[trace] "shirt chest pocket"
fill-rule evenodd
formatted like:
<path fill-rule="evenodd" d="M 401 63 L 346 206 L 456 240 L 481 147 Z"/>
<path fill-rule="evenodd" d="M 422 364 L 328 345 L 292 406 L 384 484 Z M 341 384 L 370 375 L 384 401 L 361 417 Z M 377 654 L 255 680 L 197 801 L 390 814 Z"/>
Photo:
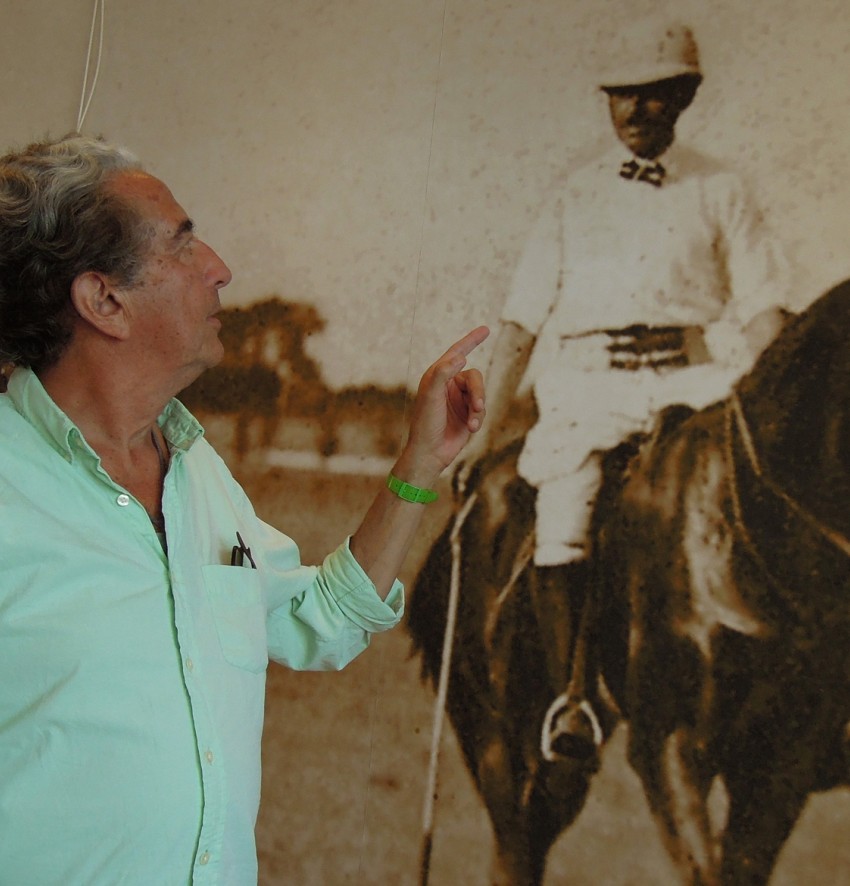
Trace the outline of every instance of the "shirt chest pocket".
<path fill-rule="evenodd" d="M 202 574 L 224 658 L 232 665 L 256 673 L 264 671 L 268 663 L 266 620 L 266 610 L 257 570 L 241 567 L 214 565 L 203 566 Z"/>

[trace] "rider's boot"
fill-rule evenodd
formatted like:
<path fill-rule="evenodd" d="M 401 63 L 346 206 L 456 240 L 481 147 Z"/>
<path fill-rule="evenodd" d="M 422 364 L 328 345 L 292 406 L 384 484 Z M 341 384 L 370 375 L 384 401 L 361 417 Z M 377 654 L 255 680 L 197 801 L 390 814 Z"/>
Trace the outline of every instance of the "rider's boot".
<path fill-rule="evenodd" d="M 557 583 L 554 597 L 569 601 L 573 628 L 567 647 L 558 649 L 559 670 L 553 674 L 551 659 L 549 663 L 550 674 L 556 686 L 564 673 L 569 674 L 569 681 L 565 691 L 558 695 L 547 709 L 542 722 L 540 751 L 543 759 L 549 762 L 567 759 L 591 762 L 597 758 L 599 748 L 605 739 L 605 731 L 591 701 L 590 686 L 595 683 L 596 675 L 592 654 L 593 607 L 590 566 L 587 560 L 575 560 L 569 563 L 551 567 L 538 567 L 539 587 L 550 589 L 548 596 L 552 600 L 552 584 Z"/>

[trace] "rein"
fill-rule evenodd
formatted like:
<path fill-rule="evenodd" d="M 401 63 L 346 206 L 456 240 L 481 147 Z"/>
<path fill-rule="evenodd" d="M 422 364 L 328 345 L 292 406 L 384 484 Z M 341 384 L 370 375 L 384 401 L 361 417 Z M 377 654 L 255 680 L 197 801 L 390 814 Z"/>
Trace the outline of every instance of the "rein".
<path fill-rule="evenodd" d="M 827 525 L 820 520 L 799 502 L 789 495 L 770 478 L 763 470 L 747 420 L 737 390 L 727 400 L 725 409 L 726 423 L 726 445 L 730 468 L 730 485 L 734 512 L 736 521 L 746 536 L 749 546 L 755 551 L 743 518 L 738 485 L 735 478 L 734 457 L 732 437 L 733 426 L 738 429 L 748 461 L 754 473 L 769 492 L 778 498 L 806 524 L 829 542 L 843 554 L 850 559 L 850 539 Z"/>

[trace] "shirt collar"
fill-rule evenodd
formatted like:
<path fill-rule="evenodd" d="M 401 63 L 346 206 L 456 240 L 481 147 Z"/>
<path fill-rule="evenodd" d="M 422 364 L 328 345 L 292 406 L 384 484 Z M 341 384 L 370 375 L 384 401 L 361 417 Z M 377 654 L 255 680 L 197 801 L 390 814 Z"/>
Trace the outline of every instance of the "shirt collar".
<path fill-rule="evenodd" d="M 683 150 L 675 141 L 665 152 L 652 160 L 648 160 L 635 156 L 621 146 L 609 153 L 609 164 L 617 171 L 622 163 L 633 160 L 641 166 L 651 165 L 657 162 L 663 166 L 665 171 L 665 184 L 682 177 L 683 171 Z"/>
<path fill-rule="evenodd" d="M 18 367 L 12 374 L 8 383 L 7 394 L 18 412 L 65 458 L 72 460 L 80 448 L 93 453 L 75 424 L 55 403 L 44 388 L 36 374 L 30 368 Z M 179 400 L 173 398 L 166 406 L 157 421 L 171 447 L 187 451 L 204 432 L 201 425 Z"/>
<path fill-rule="evenodd" d="M 198 421 L 178 399 L 173 398 L 166 406 L 158 419 L 158 423 L 167 441 L 173 449 L 188 450 L 198 438 L 204 434 L 204 429 Z"/>

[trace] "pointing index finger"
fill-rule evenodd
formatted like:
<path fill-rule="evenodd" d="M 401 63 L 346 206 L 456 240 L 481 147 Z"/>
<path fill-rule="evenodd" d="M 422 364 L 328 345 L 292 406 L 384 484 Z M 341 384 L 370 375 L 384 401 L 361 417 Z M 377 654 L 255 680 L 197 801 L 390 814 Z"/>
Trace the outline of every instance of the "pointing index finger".
<path fill-rule="evenodd" d="M 448 349 L 443 357 L 450 357 L 456 355 L 466 357 L 488 337 L 490 331 L 488 327 L 484 326 L 479 326 L 467 334 Z"/>

